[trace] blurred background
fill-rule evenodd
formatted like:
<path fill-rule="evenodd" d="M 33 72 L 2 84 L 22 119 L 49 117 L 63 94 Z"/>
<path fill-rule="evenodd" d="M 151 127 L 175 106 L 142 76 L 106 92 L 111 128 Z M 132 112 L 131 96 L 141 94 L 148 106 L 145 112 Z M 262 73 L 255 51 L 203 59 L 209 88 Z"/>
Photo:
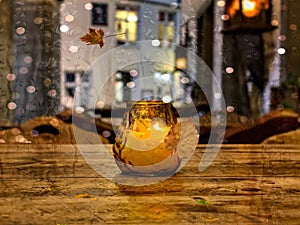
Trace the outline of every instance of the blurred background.
<path fill-rule="evenodd" d="M 100 86 L 104 84 L 105 93 L 115 99 L 115 106 L 124 109 L 128 101 L 139 99 L 162 99 L 168 96 L 177 108 L 185 108 L 195 104 L 203 125 L 214 111 L 214 106 L 208 105 L 208 97 L 217 105 L 218 101 L 212 86 L 210 94 L 204 93 L 194 80 L 206 79 L 201 71 L 186 69 L 195 63 L 195 58 L 199 57 L 204 60 L 218 81 L 223 92 L 228 116 L 228 126 L 253 121 L 261 123 L 260 119 L 273 112 L 288 110 L 294 119 L 285 131 L 296 129 L 299 123 L 298 114 L 300 110 L 299 93 L 300 93 L 299 34 L 300 19 L 299 15 L 300 1 L 292 0 L 150 0 L 146 1 L 132 0 L 23 0 L 0 0 L 0 81 L 0 126 L 4 128 L 21 125 L 35 118 L 43 116 L 55 116 L 70 109 L 83 114 L 91 109 L 96 109 L 93 116 L 103 116 L 110 107 L 98 92 Z M 129 57 L 141 50 L 138 42 L 144 40 L 155 41 L 168 57 L 170 63 L 160 65 L 152 72 L 153 82 L 142 82 L 143 72 L 142 66 L 128 65 L 113 73 L 108 81 L 103 74 L 91 70 L 91 65 L 104 54 L 119 46 L 124 46 Z M 104 29 L 105 35 L 122 34 L 105 39 L 105 46 L 101 50 L 98 45 L 88 46 L 80 41 L 80 37 L 87 33 L 89 28 Z M 116 61 L 113 57 L 107 67 L 111 68 Z M 269 129 L 268 137 L 272 134 L 272 129 Z"/>

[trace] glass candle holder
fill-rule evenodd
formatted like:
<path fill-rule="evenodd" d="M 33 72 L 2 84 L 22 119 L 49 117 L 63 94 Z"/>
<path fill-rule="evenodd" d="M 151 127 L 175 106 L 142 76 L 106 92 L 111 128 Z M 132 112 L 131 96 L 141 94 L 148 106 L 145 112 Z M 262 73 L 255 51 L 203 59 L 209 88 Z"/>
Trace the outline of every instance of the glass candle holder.
<path fill-rule="evenodd" d="M 174 174 L 180 165 L 180 160 L 177 147 L 179 140 L 181 129 L 181 125 L 177 118 L 175 109 L 172 105 L 172 103 L 166 103 L 162 101 L 145 101 L 144 100 L 135 102 L 131 105 L 130 110 L 125 114 L 121 124 L 119 127 L 113 147 L 113 154 L 117 165 L 123 174 L 143 176 L 161 176 Z"/>

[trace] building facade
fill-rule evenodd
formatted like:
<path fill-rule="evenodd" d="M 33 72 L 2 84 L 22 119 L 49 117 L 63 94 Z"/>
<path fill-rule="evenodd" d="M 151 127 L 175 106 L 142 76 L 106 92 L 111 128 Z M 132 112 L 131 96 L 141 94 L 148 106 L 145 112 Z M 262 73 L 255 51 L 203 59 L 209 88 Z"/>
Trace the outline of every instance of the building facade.
<path fill-rule="evenodd" d="M 24 0 L 16 1 L 8 0 L 0 2 L 0 12 L 1 16 L 0 27 L 0 40 L 1 44 L 0 57 L 0 68 L 1 72 L 0 77 L 0 91 L 1 95 L 0 112 L 0 120 L 2 126 L 15 126 L 35 117 L 40 116 L 54 115 L 59 112 L 60 104 L 60 44 L 59 19 L 59 2 L 55 0 Z"/>
<path fill-rule="evenodd" d="M 63 106 L 68 108 L 72 107 L 85 109 L 103 106 L 107 101 L 107 95 L 114 100 L 114 104 L 122 106 L 129 101 L 143 99 L 162 98 L 167 95 L 173 98 L 180 98 L 180 96 L 175 96 L 171 90 L 176 82 L 180 84 L 180 77 L 174 78 L 176 75 L 174 66 L 176 58 L 175 49 L 174 45 L 179 43 L 180 13 L 180 2 L 172 1 L 160 1 L 156 0 L 148 1 L 109 1 L 111 0 L 79 1 L 65 0 L 61 7 L 61 37 L 62 49 L 61 53 L 62 57 L 62 76 L 61 83 L 62 97 L 61 102 Z M 156 68 L 149 74 L 149 65 L 142 65 L 137 62 L 135 65 L 126 65 L 126 61 L 131 61 L 126 57 L 119 60 L 116 56 L 103 65 L 102 58 L 110 54 L 112 50 L 121 47 L 128 57 L 136 55 L 141 51 L 140 43 L 147 40 L 152 41 L 157 41 L 168 59 L 167 65 L 165 64 Z M 88 46 L 81 42 L 79 38 L 88 32 L 88 28 L 103 29 L 106 36 L 115 35 L 104 39 L 105 43 L 103 49 L 96 45 Z M 114 64 L 120 60 L 124 63 L 124 67 L 116 70 Z M 142 79 L 147 75 L 154 79 Z"/>
<path fill-rule="evenodd" d="M 245 118 L 250 117 L 258 117 L 279 106 L 272 105 L 272 90 L 277 89 L 286 78 L 285 49 L 283 48 L 284 42 L 286 22 L 286 14 L 287 6 L 286 1 L 275 0 L 271 1 L 249 0 L 218 0 L 211 2 L 210 6 L 203 12 L 199 14 L 198 27 L 198 53 L 210 66 L 222 87 L 227 107 L 229 112 L 235 112 Z"/>

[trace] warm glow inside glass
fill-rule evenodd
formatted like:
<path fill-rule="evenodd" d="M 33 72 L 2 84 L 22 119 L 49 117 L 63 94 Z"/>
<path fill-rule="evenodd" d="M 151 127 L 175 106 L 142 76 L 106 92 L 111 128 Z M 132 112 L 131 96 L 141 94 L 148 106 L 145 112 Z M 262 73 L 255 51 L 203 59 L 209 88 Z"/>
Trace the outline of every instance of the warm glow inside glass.
<path fill-rule="evenodd" d="M 171 103 L 166 103 L 162 101 L 143 101 L 134 102 L 131 106 L 129 112 L 125 114 L 124 118 L 119 128 L 115 143 L 113 147 L 113 151 L 116 162 L 123 174 L 140 175 L 144 176 L 167 175 L 174 173 L 180 165 L 180 160 L 178 157 L 177 147 L 180 135 L 181 127 L 176 116 L 176 112 Z"/>

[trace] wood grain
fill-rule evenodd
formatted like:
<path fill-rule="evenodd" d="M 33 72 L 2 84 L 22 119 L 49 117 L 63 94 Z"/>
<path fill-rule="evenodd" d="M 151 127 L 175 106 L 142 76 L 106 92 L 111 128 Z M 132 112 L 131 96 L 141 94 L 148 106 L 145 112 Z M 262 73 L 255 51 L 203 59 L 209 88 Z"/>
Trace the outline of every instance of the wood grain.
<path fill-rule="evenodd" d="M 177 174 L 162 182 L 140 187 L 121 185 L 103 177 L 93 170 L 86 162 L 77 147 L 73 145 L 45 145 L 23 144 L 10 145 L 2 144 L 0 148 L 0 224 L 147 224 L 233 224 L 298 225 L 300 220 L 300 146 L 294 145 L 223 145 L 214 162 L 203 172 L 198 171 L 199 162 L 206 146 L 199 145 L 191 159 Z M 96 146 L 90 145 L 91 152 L 96 151 Z"/>

